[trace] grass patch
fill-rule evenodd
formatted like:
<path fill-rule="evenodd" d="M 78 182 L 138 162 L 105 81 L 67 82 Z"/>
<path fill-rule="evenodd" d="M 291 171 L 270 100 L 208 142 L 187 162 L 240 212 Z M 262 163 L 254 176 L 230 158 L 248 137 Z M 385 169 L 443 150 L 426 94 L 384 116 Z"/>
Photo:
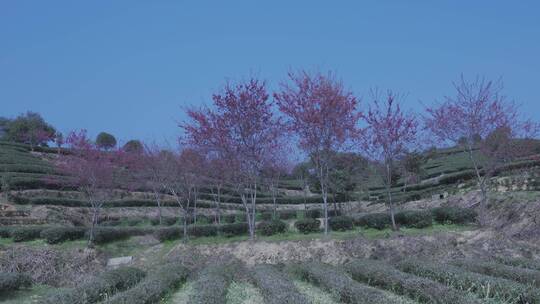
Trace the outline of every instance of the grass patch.
<path fill-rule="evenodd" d="M 256 287 L 249 283 L 245 282 L 237 282 L 233 281 L 229 287 L 226 297 L 226 304 L 255 304 L 264 303 L 263 297 L 260 291 Z M 185 303 L 183 302 L 174 302 L 177 303 Z"/>
<path fill-rule="evenodd" d="M 318 287 L 306 282 L 298 280 L 294 280 L 294 284 L 298 290 L 306 296 L 311 303 L 316 304 L 337 304 L 341 303 L 333 299 L 331 294 L 327 293 Z"/>
<path fill-rule="evenodd" d="M 191 281 L 184 284 L 180 289 L 173 293 L 172 293 L 164 298 L 160 303 L 165 304 L 187 304 L 191 295 L 193 294 L 194 290 L 194 282 Z"/>

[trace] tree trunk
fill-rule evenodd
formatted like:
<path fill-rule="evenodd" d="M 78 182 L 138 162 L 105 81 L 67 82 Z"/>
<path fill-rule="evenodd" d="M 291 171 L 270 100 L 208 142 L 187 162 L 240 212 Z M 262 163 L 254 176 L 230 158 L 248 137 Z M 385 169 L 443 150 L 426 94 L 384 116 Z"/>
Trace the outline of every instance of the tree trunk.
<path fill-rule="evenodd" d="M 337 215 L 337 210 L 338 210 L 335 197 L 336 196 L 335 189 L 333 189 L 333 195 L 332 199 L 334 210 L 334 214 Z"/>
<path fill-rule="evenodd" d="M 158 211 L 159 225 L 162 225 L 162 217 L 161 200 L 159 195 L 160 194 L 156 192 L 158 191 L 154 191 L 155 196 L 158 208 Z"/>
<path fill-rule="evenodd" d="M 485 173 L 483 178 L 480 169 L 473 154 L 472 146 L 469 143 L 467 151 L 470 159 L 474 167 L 477 180 L 478 187 L 480 188 L 481 193 L 481 197 L 479 217 L 479 222 L 480 226 L 485 226 L 486 222 L 487 222 L 486 217 L 488 198 L 487 177 L 487 173 Z"/>
<path fill-rule="evenodd" d="M 386 167 L 387 175 L 387 183 L 386 187 L 387 193 L 388 204 L 390 212 L 391 221 L 392 225 L 392 230 L 394 231 L 398 231 L 399 229 L 395 221 L 395 214 L 394 205 L 392 201 L 391 188 L 391 171 L 390 164 L 387 163 Z"/>
<path fill-rule="evenodd" d="M 89 248 L 93 247 L 94 243 L 94 238 L 95 228 L 97 224 L 99 217 L 99 208 L 98 203 L 94 203 L 91 203 L 93 211 L 92 217 L 92 221 L 91 226 L 89 232 L 89 237 L 87 245 L 88 249 Z"/>

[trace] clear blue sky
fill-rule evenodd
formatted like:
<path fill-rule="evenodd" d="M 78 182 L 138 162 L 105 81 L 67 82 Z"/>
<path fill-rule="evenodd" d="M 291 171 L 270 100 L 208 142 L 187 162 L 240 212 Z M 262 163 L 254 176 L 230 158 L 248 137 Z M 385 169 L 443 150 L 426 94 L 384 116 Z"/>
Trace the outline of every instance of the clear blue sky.
<path fill-rule="evenodd" d="M 86 127 L 93 136 L 100 131 L 109 131 L 124 141 L 130 138 L 172 140 L 179 131 L 175 122 L 182 119 L 181 105 L 208 103 L 212 92 L 221 87 L 226 78 L 237 79 L 254 74 L 267 79 L 274 88 L 290 68 L 333 69 L 358 96 L 366 96 L 370 87 L 390 88 L 408 94 L 407 105 L 419 110 L 421 101 L 427 104 L 452 92 L 451 82 L 462 73 L 471 78 L 478 74 L 493 78 L 503 77 L 507 95 L 523 105 L 523 110 L 540 122 L 540 100 L 537 95 L 540 85 L 540 5 L 537 1 L 226 1 L 13 1 L 0 1 L 0 116 L 13 117 L 28 110 L 40 112 L 45 118 L 62 131 Z"/>

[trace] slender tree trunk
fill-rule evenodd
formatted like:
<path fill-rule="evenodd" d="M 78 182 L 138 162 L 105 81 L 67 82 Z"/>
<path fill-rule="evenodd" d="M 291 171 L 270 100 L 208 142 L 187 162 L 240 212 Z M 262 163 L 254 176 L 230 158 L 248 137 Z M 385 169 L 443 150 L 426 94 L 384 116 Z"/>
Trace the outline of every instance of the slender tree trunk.
<path fill-rule="evenodd" d="M 485 226 L 486 222 L 486 215 L 488 202 L 487 171 L 483 178 L 481 172 L 475 157 L 474 159 L 473 150 L 471 144 L 468 144 L 467 153 L 468 151 L 469 158 L 472 163 L 474 168 L 478 186 L 481 192 L 481 196 L 479 217 L 479 221 L 481 226 Z"/>
<path fill-rule="evenodd" d="M 387 185 L 386 185 L 388 204 L 389 206 L 392 228 L 394 231 L 398 231 L 399 229 L 396 224 L 395 218 L 395 214 L 394 205 L 392 201 L 391 188 L 391 171 L 390 164 L 388 163 L 386 164 L 387 178 Z"/>
<path fill-rule="evenodd" d="M 250 232 L 250 239 L 253 240 L 254 240 L 255 236 L 256 212 L 256 208 L 257 188 L 257 183 L 255 182 L 254 184 L 252 198 L 251 197 L 252 213 L 252 228 L 253 228 Z"/>
<path fill-rule="evenodd" d="M 337 215 L 337 210 L 338 210 L 335 197 L 336 195 L 335 189 L 332 189 L 332 199 L 334 210 L 334 214 Z"/>
<path fill-rule="evenodd" d="M 94 243 L 95 233 L 95 227 L 97 226 L 98 218 L 99 220 L 100 203 L 92 201 L 91 200 L 92 210 L 93 211 L 91 225 L 89 232 L 89 237 L 87 245 L 88 248 L 93 247 Z"/>
<path fill-rule="evenodd" d="M 276 218 L 277 209 L 276 196 L 276 189 L 273 183 L 272 183 L 271 187 L 271 191 L 273 202 L 273 218 Z"/>
<path fill-rule="evenodd" d="M 198 223 L 197 222 L 197 192 L 196 188 L 193 193 L 194 202 L 193 207 L 193 212 L 194 224 Z"/>
<path fill-rule="evenodd" d="M 161 201 L 159 193 L 156 191 L 154 191 L 154 193 L 158 208 L 158 211 L 159 225 L 162 225 L 162 216 Z"/>

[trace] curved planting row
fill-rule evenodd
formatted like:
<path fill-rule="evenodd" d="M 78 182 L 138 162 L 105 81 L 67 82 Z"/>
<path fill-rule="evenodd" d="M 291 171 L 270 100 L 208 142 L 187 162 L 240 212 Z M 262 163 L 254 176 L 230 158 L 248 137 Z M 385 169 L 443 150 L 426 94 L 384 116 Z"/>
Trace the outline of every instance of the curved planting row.
<path fill-rule="evenodd" d="M 251 276 L 255 284 L 262 292 L 267 304 L 306 304 L 310 303 L 305 296 L 300 293 L 287 275 L 279 270 L 274 266 L 268 265 L 259 265 L 254 267 Z"/>
<path fill-rule="evenodd" d="M 491 276 L 500 277 L 521 283 L 535 286 L 540 288 L 540 271 L 511 266 L 503 265 L 491 261 L 469 260 L 465 260 L 460 260 L 452 261 L 452 264 L 461 268 L 474 272 Z"/>
<path fill-rule="evenodd" d="M 450 286 L 459 290 L 476 293 L 480 298 L 492 298 L 509 303 L 540 303 L 540 291 L 536 288 L 518 283 L 507 279 L 499 278 L 468 271 L 451 265 L 441 264 L 423 260 L 408 259 L 398 263 L 397 266 L 400 270 L 420 276 L 429 278 Z"/>
<path fill-rule="evenodd" d="M 328 292 L 337 296 L 340 301 L 350 304 L 374 304 L 385 303 L 389 304 L 396 303 L 400 303 L 400 301 L 388 295 L 382 291 L 359 283 L 354 280 L 338 268 L 320 263 L 312 262 L 298 265 L 292 266 L 292 270 L 303 279 L 320 287 Z"/>
<path fill-rule="evenodd" d="M 209 266 L 202 271 L 194 284 L 194 292 L 191 296 L 188 302 L 190 304 L 207 304 L 212 303 L 214 304 L 225 303 L 228 288 L 232 281 L 232 277 L 233 269 L 229 266 Z"/>
<path fill-rule="evenodd" d="M 125 291 L 117 294 L 103 303 L 105 304 L 146 304 L 159 303 L 163 296 L 186 281 L 189 273 L 188 269 L 178 263 L 170 263 L 161 266 L 155 271 L 148 275 L 144 280 Z"/>
<path fill-rule="evenodd" d="M 105 272 L 91 280 L 76 287 L 71 289 L 56 291 L 40 301 L 41 304 L 85 304 L 96 303 L 103 300 L 112 295 L 120 291 L 125 290 L 135 285 L 145 277 L 145 273 L 141 270 L 131 267 L 125 267 Z"/>
<path fill-rule="evenodd" d="M 459 304 L 476 303 L 480 303 L 480 301 L 464 295 L 465 294 L 440 283 L 427 279 L 406 273 L 402 272 L 385 262 L 370 260 L 356 260 L 346 264 L 344 267 L 352 276 L 356 280 L 370 285 L 388 290 L 398 294 L 405 295 L 421 303 Z"/>

